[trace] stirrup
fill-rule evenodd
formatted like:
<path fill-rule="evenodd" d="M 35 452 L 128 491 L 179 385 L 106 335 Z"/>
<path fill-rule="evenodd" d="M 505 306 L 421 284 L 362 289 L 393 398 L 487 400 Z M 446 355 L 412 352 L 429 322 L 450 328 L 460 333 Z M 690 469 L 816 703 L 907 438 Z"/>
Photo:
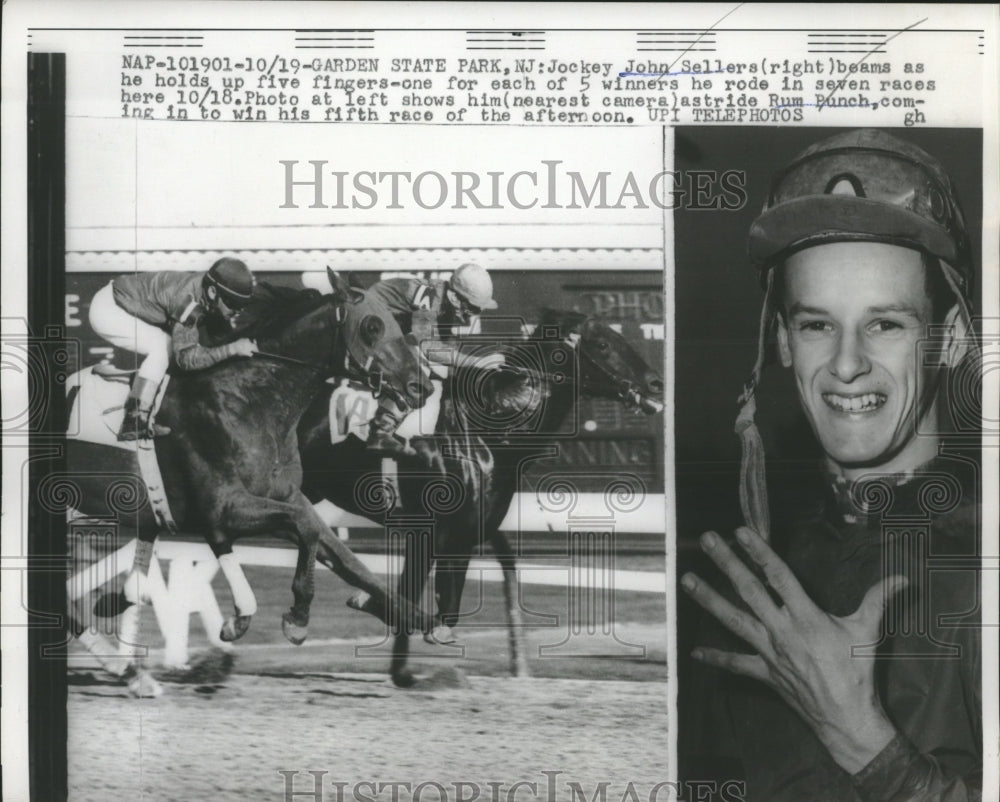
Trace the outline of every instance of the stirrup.
<path fill-rule="evenodd" d="M 146 427 L 146 437 L 152 439 L 152 438 L 163 437 L 170 435 L 172 431 L 170 427 L 150 421 Z"/>
<path fill-rule="evenodd" d="M 148 414 L 139 410 L 131 411 L 127 409 L 120 429 L 116 439 L 120 442 L 126 442 L 150 439 L 169 435 L 172 431 L 169 427 L 158 424 L 149 419 Z"/>

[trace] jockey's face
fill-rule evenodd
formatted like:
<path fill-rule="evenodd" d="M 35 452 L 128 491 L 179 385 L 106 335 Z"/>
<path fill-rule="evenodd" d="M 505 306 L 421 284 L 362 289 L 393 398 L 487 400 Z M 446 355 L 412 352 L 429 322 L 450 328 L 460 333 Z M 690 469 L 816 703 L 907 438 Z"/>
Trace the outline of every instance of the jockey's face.
<path fill-rule="evenodd" d="M 925 267 L 918 252 L 888 244 L 847 242 L 821 245 L 797 252 L 785 264 L 783 308 L 779 317 L 778 339 L 782 364 L 793 369 L 800 401 L 831 467 L 850 480 L 871 469 L 896 473 L 914 468 L 936 455 L 936 408 L 932 395 L 938 368 L 921 357 L 921 344 L 928 335 L 933 305 L 926 288 Z"/>
<path fill-rule="evenodd" d="M 481 310 L 468 302 L 459 295 L 453 289 L 448 288 L 446 292 L 446 301 L 447 311 L 451 315 L 441 315 L 446 319 L 441 322 L 457 325 L 466 326 L 470 323 L 472 316 L 480 314 Z"/>
<path fill-rule="evenodd" d="M 231 328 L 236 328 L 236 320 L 239 310 L 228 306 L 221 295 L 217 292 L 216 288 L 210 286 L 207 290 L 207 294 L 210 302 L 212 311 L 229 324 Z"/>

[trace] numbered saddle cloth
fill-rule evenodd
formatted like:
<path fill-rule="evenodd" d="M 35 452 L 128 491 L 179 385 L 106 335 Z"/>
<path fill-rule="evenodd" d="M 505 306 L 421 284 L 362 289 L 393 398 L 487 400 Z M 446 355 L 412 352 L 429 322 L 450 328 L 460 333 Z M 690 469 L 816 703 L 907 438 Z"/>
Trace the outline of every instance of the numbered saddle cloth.
<path fill-rule="evenodd" d="M 329 404 L 329 416 L 331 443 L 337 445 L 352 435 L 362 440 L 368 440 L 369 424 L 376 414 L 379 404 L 369 389 L 345 379 L 340 381 L 331 394 Z M 442 380 L 432 379 L 434 391 L 423 406 L 407 415 L 400 425 L 397 434 L 406 439 L 434 434 L 439 414 L 442 389 Z"/>

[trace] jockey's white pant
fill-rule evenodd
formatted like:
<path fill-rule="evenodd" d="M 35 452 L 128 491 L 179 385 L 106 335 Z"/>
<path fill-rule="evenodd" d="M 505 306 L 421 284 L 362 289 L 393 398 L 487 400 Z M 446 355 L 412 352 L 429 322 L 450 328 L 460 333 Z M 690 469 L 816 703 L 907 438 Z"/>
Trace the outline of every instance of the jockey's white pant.
<path fill-rule="evenodd" d="M 96 293 L 90 305 L 89 322 L 95 333 L 114 346 L 145 356 L 138 370 L 138 377 L 152 381 L 155 387 L 161 382 L 169 366 L 171 338 L 168 333 L 128 313 L 115 302 L 111 282 Z"/>

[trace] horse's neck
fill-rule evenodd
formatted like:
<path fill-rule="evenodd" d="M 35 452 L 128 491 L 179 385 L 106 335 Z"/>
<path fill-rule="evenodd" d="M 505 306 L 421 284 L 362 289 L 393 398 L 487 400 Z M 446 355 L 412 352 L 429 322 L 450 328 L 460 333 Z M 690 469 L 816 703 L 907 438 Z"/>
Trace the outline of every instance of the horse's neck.
<path fill-rule="evenodd" d="M 319 371 L 332 364 L 331 358 L 338 332 L 324 325 L 320 316 L 328 313 L 323 306 L 303 318 L 276 337 L 258 343 L 262 350 L 290 360 L 295 360 L 314 366 Z"/>
<path fill-rule="evenodd" d="M 331 352 L 335 345 L 335 333 L 325 329 L 319 316 L 325 313 L 322 306 L 292 325 L 275 337 L 258 340 L 258 347 L 264 358 L 262 362 L 266 365 L 268 390 L 275 408 L 291 425 L 295 425 L 316 393 L 331 362 Z"/>
<path fill-rule="evenodd" d="M 264 405 L 279 423 L 279 429 L 295 427 L 322 383 L 322 376 L 313 369 L 305 365 L 279 360 L 260 359 L 251 369 L 234 373 L 232 378 L 239 386 L 230 388 L 230 397 L 237 396 L 249 405 Z"/>
<path fill-rule="evenodd" d="M 564 381 L 557 384 L 546 378 L 545 382 L 548 388 L 548 394 L 543 415 L 541 427 L 543 432 L 553 432 L 561 426 L 574 406 L 577 386 L 574 381 Z"/>

